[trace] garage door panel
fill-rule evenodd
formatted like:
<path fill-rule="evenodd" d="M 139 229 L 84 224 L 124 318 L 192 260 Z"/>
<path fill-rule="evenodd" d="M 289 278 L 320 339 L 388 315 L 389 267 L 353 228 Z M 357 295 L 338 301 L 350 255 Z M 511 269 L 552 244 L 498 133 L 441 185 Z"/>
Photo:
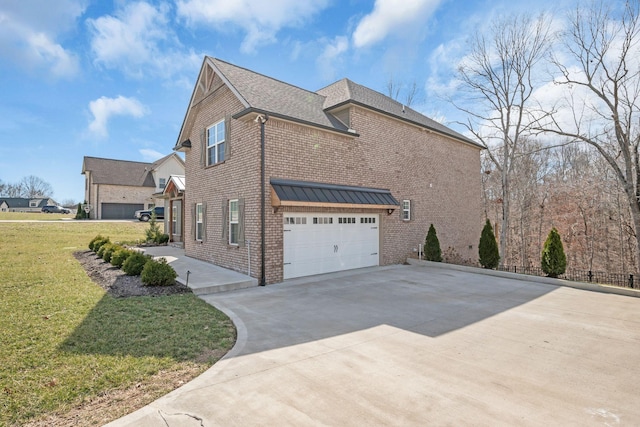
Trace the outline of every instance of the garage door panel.
<path fill-rule="evenodd" d="M 136 210 L 140 210 L 144 209 L 144 204 L 137 204 L 115 203 L 101 203 L 101 219 L 134 219 L 134 215 Z"/>
<path fill-rule="evenodd" d="M 284 278 L 290 278 L 370 266 L 379 265 L 379 216 L 371 214 L 293 214 L 285 214 L 284 235 Z"/>

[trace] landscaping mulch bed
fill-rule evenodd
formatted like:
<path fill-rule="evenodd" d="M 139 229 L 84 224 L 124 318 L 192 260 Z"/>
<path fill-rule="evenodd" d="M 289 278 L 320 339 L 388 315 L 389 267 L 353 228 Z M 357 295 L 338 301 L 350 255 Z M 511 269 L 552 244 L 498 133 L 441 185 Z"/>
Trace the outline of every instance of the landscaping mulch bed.
<path fill-rule="evenodd" d="M 83 267 L 92 281 L 104 289 L 111 295 L 115 297 L 157 296 L 187 293 L 192 292 L 189 288 L 181 284 L 177 283 L 171 286 L 145 286 L 142 282 L 139 276 L 128 276 L 119 268 L 115 267 L 99 258 L 93 251 L 89 250 L 75 252 L 74 256 Z"/>

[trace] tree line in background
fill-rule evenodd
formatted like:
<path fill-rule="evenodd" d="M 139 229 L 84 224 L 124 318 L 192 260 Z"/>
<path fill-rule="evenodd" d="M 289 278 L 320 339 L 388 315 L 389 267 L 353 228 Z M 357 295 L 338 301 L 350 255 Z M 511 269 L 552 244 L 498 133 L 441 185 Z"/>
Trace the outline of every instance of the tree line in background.
<path fill-rule="evenodd" d="M 6 183 L 0 180 L 0 197 L 17 198 L 27 198 L 31 199 L 36 198 L 51 198 L 53 195 L 53 188 L 49 183 L 38 177 L 31 175 L 21 179 L 18 183 Z"/>
<path fill-rule="evenodd" d="M 558 33 L 552 31 L 553 25 L 547 17 L 506 17 L 494 21 L 486 35 L 480 32 L 470 44 L 470 52 L 459 66 L 458 79 L 463 97 L 454 103 L 469 119 L 462 125 L 488 148 L 481 154 L 484 215 L 495 225 L 502 265 L 538 266 L 548 229 L 555 227 L 564 240 L 569 266 L 580 269 L 611 271 L 640 271 L 640 5 L 636 0 L 623 3 L 593 3 L 588 7 L 578 6 L 570 15 L 564 30 Z"/>

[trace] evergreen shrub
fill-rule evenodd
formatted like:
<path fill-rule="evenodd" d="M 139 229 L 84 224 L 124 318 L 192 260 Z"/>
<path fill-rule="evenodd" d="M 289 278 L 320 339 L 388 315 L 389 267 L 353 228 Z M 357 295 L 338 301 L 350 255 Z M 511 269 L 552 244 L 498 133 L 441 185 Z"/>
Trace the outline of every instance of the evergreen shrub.
<path fill-rule="evenodd" d="M 541 269 L 550 277 L 557 277 L 566 271 L 567 261 L 560 235 L 555 227 L 553 227 L 550 232 L 544 244 L 541 257 Z"/>
<path fill-rule="evenodd" d="M 483 268 L 494 269 L 499 265 L 500 256 L 498 246 L 491 223 L 488 218 L 482 231 L 478 248 L 479 254 L 479 263 Z"/>
<path fill-rule="evenodd" d="M 177 276 L 175 271 L 167 262 L 163 257 L 159 260 L 150 260 L 145 264 L 141 274 L 141 280 L 145 286 L 170 286 L 174 284 Z"/>
<path fill-rule="evenodd" d="M 148 256 L 136 251 L 128 257 L 122 266 L 122 270 L 128 275 L 135 276 L 140 275 L 145 264 L 152 258 Z"/>
<path fill-rule="evenodd" d="M 425 260 L 437 262 L 442 262 L 442 254 L 439 242 L 435 228 L 433 224 L 431 224 L 428 231 L 425 241 L 424 248 L 424 252 Z"/>
<path fill-rule="evenodd" d="M 114 251 L 111 257 L 111 264 L 116 267 L 121 268 L 128 257 L 136 251 L 121 247 Z"/>

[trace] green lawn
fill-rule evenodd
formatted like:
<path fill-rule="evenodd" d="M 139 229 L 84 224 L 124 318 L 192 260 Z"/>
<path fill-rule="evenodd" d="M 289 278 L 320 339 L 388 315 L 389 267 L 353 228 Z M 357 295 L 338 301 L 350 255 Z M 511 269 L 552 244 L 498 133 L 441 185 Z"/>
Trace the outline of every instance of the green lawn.
<path fill-rule="evenodd" d="M 91 281 L 72 254 L 77 250 L 85 249 L 91 238 L 98 234 L 110 237 L 112 241 L 134 241 L 142 237 L 147 224 L 137 223 L 99 223 L 87 221 L 61 221 L 42 223 L 0 223 L 0 397 L 0 425 L 17 425 L 52 414 L 63 414 L 81 404 L 117 390 L 126 390 L 152 380 L 160 372 L 190 371 L 194 375 L 202 372 L 233 346 L 235 335 L 233 325 L 226 316 L 191 294 L 157 297 L 139 297 L 115 299 Z M 168 385 L 145 398 L 144 405 L 173 387 Z M 114 417 L 122 415 L 115 404 Z"/>
<path fill-rule="evenodd" d="M 44 221 L 50 221 L 69 220 L 75 218 L 74 214 L 47 213 L 35 212 L 0 212 L 0 220 L 25 221 L 31 221 L 35 220 Z"/>

